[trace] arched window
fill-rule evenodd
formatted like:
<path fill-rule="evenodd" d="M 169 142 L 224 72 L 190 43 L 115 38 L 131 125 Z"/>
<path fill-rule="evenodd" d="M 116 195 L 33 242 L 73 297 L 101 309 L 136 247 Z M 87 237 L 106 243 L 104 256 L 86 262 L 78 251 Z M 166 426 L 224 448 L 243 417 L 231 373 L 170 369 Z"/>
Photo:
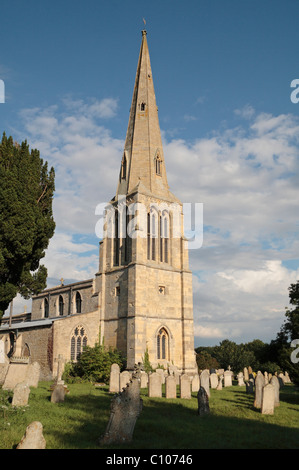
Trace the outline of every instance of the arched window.
<path fill-rule="evenodd" d="M 169 215 L 168 213 L 165 209 L 160 217 L 160 261 L 163 262 L 168 263 L 169 261 Z"/>
<path fill-rule="evenodd" d="M 45 298 L 44 301 L 44 318 L 48 318 L 49 316 L 49 303 L 47 298 Z"/>
<path fill-rule="evenodd" d="M 62 316 L 63 316 L 64 312 L 64 303 L 63 298 L 60 294 L 59 299 L 59 315 Z"/>
<path fill-rule="evenodd" d="M 155 209 L 152 207 L 149 212 L 147 218 L 147 251 L 148 259 L 152 260 L 156 260 L 156 256 L 157 246 L 156 240 L 158 236 L 158 215 Z"/>
<path fill-rule="evenodd" d="M 161 328 L 158 333 L 157 338 L 157 359 L 163 359 L 168 360 L 169 358 L 169 341 L 168 334 L 165 328 Z"/>
<path fill-rule="evenodd" d="M 82 301 L 81 296 L 79 292 L 77 292 L 76 295 L 76 313 L 81 313 L 82 303 Z"/>
<path fill-rule="evenodd" d="M 122 179 L 126 179 L 127 171 L 127 160 L 125 154 L 123 157 L 121 169 L 121 177 Z"/>
<path fill-rule="evenodd" d="M 158 153 L 155 160 L 155 165 L 156 175 L 162 176 L 161 175 L 161 169 L 162 161 Z"/>
<path fill-rule="evenodd" d="M 77 361 L 82 353 L 83 352 L 83 348 L 87 345 L 87 336 L 85 330 L 85 329 L 82 325 L 78 325 L 74 330 L 72 335 L 71 338 L 71 360 L 73 361 Z"/>

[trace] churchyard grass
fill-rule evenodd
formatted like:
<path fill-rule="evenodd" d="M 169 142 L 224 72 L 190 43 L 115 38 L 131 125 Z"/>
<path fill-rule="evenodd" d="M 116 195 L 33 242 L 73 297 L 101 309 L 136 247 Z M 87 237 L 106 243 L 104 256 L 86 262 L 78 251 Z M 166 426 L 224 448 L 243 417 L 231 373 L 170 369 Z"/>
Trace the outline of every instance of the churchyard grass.
<path fill-rule="evenodd" d="M 286 385 L 280 392 L 280 406 L 275 409 L 274 415 L 262 415 L 260 411 L 253 407 L 254 396 L 246 394 L 245 387 L 234 385 L 219 391 L 212 389 L 210 400 L 210 414 L 203 417 L 197 416 L 197 393 L 192 393 L 192 399 L 182 399 L 148 398 L 146 389 L 141 389 L 141 397 L 143 401 L 143 410 L 136 423 L 133 440 L 130 444 L 105 447 L 111 449 L 237 449 L 299 449 L 299 391 L 292 385 Z M 12 393 L 0 389 L 0 449 L 14 449 L 20 441 L 28 424 L 34 421 L 40 421 L 43 425 L 43 432 L 47 445 L 47 449 L 97 449 L 97 439 L 104 433 L 110 414 L 110 405 L 112 394 L 109 394 L 108 387 L 96 388 L 91 384 L 68 384 L 69 392 L 62 403 L 50 403 L 50 382 L 40 382 L 38 388 L 31 388 L 28 406 L 14 409 L 11 405 Z"/>

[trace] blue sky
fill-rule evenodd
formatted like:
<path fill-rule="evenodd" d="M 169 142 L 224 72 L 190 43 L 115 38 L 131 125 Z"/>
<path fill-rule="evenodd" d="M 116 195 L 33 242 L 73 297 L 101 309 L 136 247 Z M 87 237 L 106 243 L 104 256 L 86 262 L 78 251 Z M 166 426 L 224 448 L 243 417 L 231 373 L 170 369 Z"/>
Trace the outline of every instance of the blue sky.
<path fill-rule="evenodd" d="M 284 307 L 288 305 L 288 286 L 299 278 L 298 154 L 299 146 L 299 105 L 291 102 L 291 81 L 299 77 L 298 60 L 299 31 L 296 1 L 215 0 L 105 1 L 5 1 L 1 2 L 1 32 L 0 78 L 5 84 L 5 103 L 0 103 L 0 129 L 18 140 L 27 139 L 30 146 L 39 148 L 42 155 L 56 169 L 56 188 L 54 211 L 57 228 L 45 259 L 49 274 L 49 286 L 58 284 L 60 278 L 70 281 L 92 277 L 97 268 L 98 240 L 94 234 L 96 204 L 110 200 L 115 192 L 127 125 L 141 39 L 145 19 L 169 183 L 172 191 L 184 202 L 202 202 L 204 209 L 204 242 L 201 249 L 190 251 L 190 264 L 193 271 L 195 336 L 196 345 L 214 345 L 226 337 L 239 343 L 258 338 L 267 342 L 274 339 L 284 319 Z M 24 302 L 19 298 L 15 303 L 15 312 L 23 310 Z"/>

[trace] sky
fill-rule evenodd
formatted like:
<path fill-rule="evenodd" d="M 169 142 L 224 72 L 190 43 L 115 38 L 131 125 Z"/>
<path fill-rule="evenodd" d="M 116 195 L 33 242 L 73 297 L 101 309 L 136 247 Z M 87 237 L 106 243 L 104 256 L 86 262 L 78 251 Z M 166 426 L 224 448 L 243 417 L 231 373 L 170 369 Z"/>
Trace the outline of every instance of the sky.
<path fill-rule="evenodd" d="M 298 183 L 299 167 L 299 87 L 298 50 L 299 36 L 296 0 L 205 0 L 129 0 L 41 1 L 1 0 L 0 59 L 0 82 L 4 89 L 4 99 L 0 100 L 0 130 L 19 142 L 26 139 L 31 148 L 39 148 L 42 157 L 56 171 L 56 188 L 53 206 L 56 230 L 42 263 L 48 268 L 48 287 L 58 285 L 63 277 L 65 283 L 92 278 L 98 269 L 98 239 L 94 231 L 98 218 L 94 211 L 98 204 L 109 201 L 115 194 L 124 144 L 141 41 L 141 30 L 146 28 L 159 116 L 168 181 L 171 191 L 184 203 L 203 203 L 203 242 L 202 247 L 188 251 L 193 277 L 195 346 L 214 346 L 226 338 L 241 344 L 257 339 L 268 342 L 275 338 L 285 318 L 285 307 L 289 306 L 288 287 L 299 279 L 299 187 Z M 14 314 L 31 309 L 30 301 L 18 297 L 14 302 Z"/>

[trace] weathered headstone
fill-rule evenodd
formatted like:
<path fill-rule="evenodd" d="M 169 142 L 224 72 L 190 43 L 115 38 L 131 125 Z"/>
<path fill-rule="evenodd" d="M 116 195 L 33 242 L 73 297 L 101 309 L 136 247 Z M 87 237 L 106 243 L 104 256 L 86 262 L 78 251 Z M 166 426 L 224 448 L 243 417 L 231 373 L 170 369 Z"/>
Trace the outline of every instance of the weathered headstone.
<path fill-rule="evenodd" d="M 245 382 L 246 388 L 246 393 L 250 394 L 254 394 L 254 383 L 253 379 L 249 379 L 249 380 Z"/>
<path fill-rule="evenodd" d="M 120 391 L 127 386 L 131 379 L 131 375 L 129 371 L 124 371 L 120 373 L 120 378 L 119 389 Z"/>
<path fill-rule="evenodd" d="M 46 442 L 43 435 L 43 427 L 41 423 L 37 421 L 34 421 L 27 426 L 25 433 L 23 437 L 18 445 L 16 449 L 45 449 L 46 447 Z"/>
<path fill-rule="evenodd" d="M 244 386 L 245 384 L 243 378 L 243 373 L 241 372 L 239 372 L 237 376 L 238 382 L 238 386 Z"/>
<path fill-rule="evenodd" d="M 273 376 L 272 377 L 270 383 L 273 385 L 274 389 L 274 397 L 275 395 L 274 406 L 276 407 L 280 406 L 279 395 L 279 383 L 278 379 L 275 375 Z"/>
<path fill-rule="evenodd" d="M 10 363 L 9 366 L 8 370 L 6 374 L 5 380 L 2 388 L 5 390 L 13 390 L 16 385 L 21 382 L 25 381 L 27 378 L 28 364 L 18 363 Z"/>
<path fill-rule="evenodd" d="M 203 416 L 208 414 L 210 413 L 209 402 L 209 398 L 204 387 L 201 386 L 199 390 L 197 395 L 198 405 L 198 414 L 199 416 Z"/>
<path fill-rule="evenodd" d="M 263 388 L 265 384 L 265 380 L 263 375 L 260 373 L 257 374 L 255 381 L 255 392 L 254 407 L 257 408 L 261 408 Z"/>
<path fill-rule="evenodd" d="M 231 371 L 228 370 L 224 372 L 224 387 L 232 386 L 232 376 Z"/>
<path fill-rule="evenodd" d="M 265 370 L 264 375 L 265 380 L 265 384 L 266 386 L 269 382 L 268 374 Z"/>
<path fill-rule="evenodd" d="M 165 384 L 165 373 L 164 369 L 160 368 L 158 368 L 156 369 L 156 373 L 157 373 L 161 376 L 161 380 L 162 384 Z"/>
<path fill-rule="evenodd" d="M 111 412 L 109 421 L 104 435 L 99 440 L 100 445 L 108 445 L 114 443 L 121 443 L 130 442 L 132 439 L 136 421 L 142 410 L 142 399 L 140 399 L 140 384 L 138 378 L 133 376 L 131 380 L 123 390 L 112 398 L 111 405 Z"/>
<path fill-rule="evenodd" d="M 218 377 L 216 373 L 212 372 L 210 375 L 210 383 L 211 389 L 216 389 L 218 384 Z"/>
<path fill-rule="evenodd" d="M 37 388 L 39 383 L 40 375 L 41 368 L 39 363 L 37 362 L 32 363 L 34 364 L 28 364 L 28 367 L 26 375 L 26 382 L 27 380 L 29 386 L 32 387 Z"/>
<path fill-rule="evenodd" d="M 183 374 L 180 378 L 180 398 L 189 399 L 191 399 L 191 385 L 190 378 L 187 374 Z"/>
<path fill-rule="evenodd" d="M 191 391 L 194 392 L 198 392 L 198 391 L 200 387 L 200 383 L 199 374 L 195 374 L 192 379 L 191 386 Z"/>
<path fill-rule="evenodd" d="M 0 364 L 0 385 L 3 385 L 5 381 L 6 376 L 9 368 L 9 364 L 7 363 L 8 364 L 2 363 L 4 364 Z"/>
<path fill-rule="evenodd" d="M 18 384 L 14 387 L 13 393 L 12 406 L 17 406 L 15 407 L 22 406 L 27 406 L 30 393 L 30 388 L 27 382 L 26 383 L 25 381 Z"/>
<path fill-rule="evenodd" d="M 202 371 L 200 375 L 200 386 L 204 388 L 205 388 L 206 392 L 208 397 L 210 397 L 209 382 L 209 371 L 206 369 Z"/>
<path fill-rule="evenodd" d="M 244 367 L 243 372 L 244 376 L 244 380 L 245 382 L 249 380 L 249 375 L 247 367 Z"/>
<path fill-rule="evenodd" d="M 168 399 L 172 399 L 177 397 L 177 389 L 176 380 L 174 376 L 175 375 L 168 375 L 170 376 L 166 377 L 166 383 L 165 387 L 166 393 L 166 398 Z"/>
<path fill-rule="evenodd" d="M 0 364 L 4 364 L 8 362 L 7 355 L 6 357 L 5 350 L 5 344 L 3 340 L 1 338 L 0 343 Z"/>
<path fill-rule="evenodd" d="M 220 374 L 218 383 L 216 389 L 217 390 L 222 390 L 222 385 L 223 375 L 221 375 Z"/>
<path fill-rule="evenodd" d="M 151 397 L 162 397 L 162 380 L 161 375 L 155 372 L 149 375 L 148 390 L 148 396 Z"/>
<path fill-rule="evenodd" d="M 261 413 L 264 414 L 274 414 L 274 407 L 275 395 L 274 386 L 269 383 L 263 387 L 262 401 L 261 406 Z"/>
<path fill-rule="evenodd" d="M 148 384 L 148 375 L 145 371 L 141 371 L 140 376 L 140 387 L 143 388 L 147 388 Z"/>
<path fill-rule="evenodd" d="M 110 373 L 109 388 L 109 392 L 112 393 L 118 393 L 120 390 L 120 368 L 118 364 L 115 363 L 111 365 Z"/>
<path fill-rule="evenodd" d="M 59 403 L 64 402 L 66 391 L 66 387 L 62 384 L 56 384 L 53 389 L 51 396 L 51 402 L 54 403 Z"/>

